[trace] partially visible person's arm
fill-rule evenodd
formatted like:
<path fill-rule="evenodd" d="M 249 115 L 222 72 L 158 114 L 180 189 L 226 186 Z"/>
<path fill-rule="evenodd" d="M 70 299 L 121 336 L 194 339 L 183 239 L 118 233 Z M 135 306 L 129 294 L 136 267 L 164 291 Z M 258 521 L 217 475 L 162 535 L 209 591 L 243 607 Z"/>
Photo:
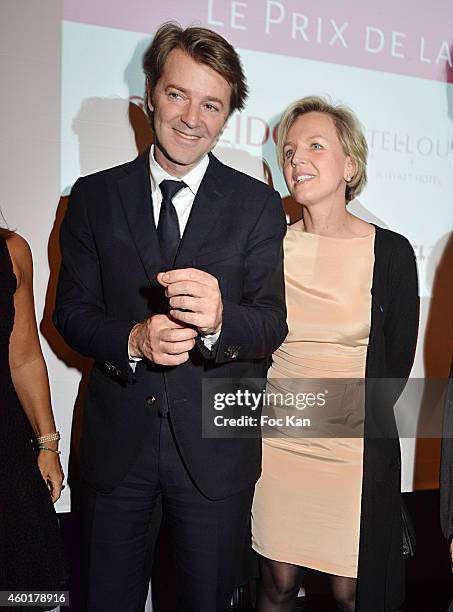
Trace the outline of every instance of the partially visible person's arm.
<path fill-rule="evenodd" d="M 60 242 L 62 259 L 57 288 L 55 311 L 53 317 L 54 324 L 61 335 L 70 347 L 81 354 L 92 358 L 100 364 L 107 364 L 116 368 L 115 376 L 123 382 L 133 383 L 133 372 L 129 364 L 128 343 L 131 330 L 138 321 L 134 320 L 121 320 L 108 313 L 104 299 L 103 283 L 100 260 L 88 213 L 90 207 L 88 199 L 94 207 L 97 191 L 91 197 L 87 177 L 76 180 L 69 197 L 67 210 L 61 226 Z"/>
<path fill-rule="evenodd" d="M 418 333 L 419 313 L 418 279 L 416 262 L 414 252 L 409 242 L 405 237 L 399 236 L 395 251 L 391 260 L 389 276 L 390 282 L 389 292 L 390 300 L 385 324 L 386 346 L 386 356 L 387 368 L 389 377 L 401 379 L 403 385 L 410 373 L 414 359 Z"/>
<path fill-rule="evenodd" d="M 14 297 L 15 316 L 13 329 L 10 340 L 9 358 L 12 380 L 20 402 L 36 435 L 41 436 L 55 432 L 56 428 L 51 406 L 49 385 L 47 371 L 40 345 L 35 316 L 33 293 L 33 269 L 31 252 L 26 240 L 15 234 L 7 242 L 17 282 L 17 287 Z M 52 496 L 52 501 L 56 502 L 60 496 L 64 476 L 58 454 L 49 450 L 40 450 L 38 457 L 39 468 Z M 58 450 L 58 440 L 45 443 L 48 448 Z"/>
<path fill-rule="evenodd" d="M 450 543 L 450 554 L 451 568 L 453 574 L 453 539 Z"/>
<path fill-rule="evenodd" d="M 449 543 L 450 556 L 451 560 L 451 568 L 453 573 L 453 363 L 452 363 L 445 396 L 444 405 L 442 435 L 441 452 L 440 471 L 439 476 L 440 502 L 439 506 L 440 512 L 440 523 L 444 536 Z"/>

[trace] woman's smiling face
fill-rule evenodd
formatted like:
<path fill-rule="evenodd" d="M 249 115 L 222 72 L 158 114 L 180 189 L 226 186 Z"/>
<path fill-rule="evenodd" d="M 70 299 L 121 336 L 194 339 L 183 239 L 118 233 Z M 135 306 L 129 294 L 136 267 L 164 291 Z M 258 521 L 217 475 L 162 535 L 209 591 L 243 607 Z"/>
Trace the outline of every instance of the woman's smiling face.
<path fill-rule="evenodd" d="M 329 114 L 317 112 L 309 112 L 298 117 L 288 131 L 283 147 L 283 172 L 289 191 L 295 201 L 308 206 L 322 202 L 332 203 L 338 200 L 341 204 L 345 204 L 346 179 L 352 177 L 354 172 L 354 165 L 350 157 L 345 154 L 341 145 L 334 122 Z"/>

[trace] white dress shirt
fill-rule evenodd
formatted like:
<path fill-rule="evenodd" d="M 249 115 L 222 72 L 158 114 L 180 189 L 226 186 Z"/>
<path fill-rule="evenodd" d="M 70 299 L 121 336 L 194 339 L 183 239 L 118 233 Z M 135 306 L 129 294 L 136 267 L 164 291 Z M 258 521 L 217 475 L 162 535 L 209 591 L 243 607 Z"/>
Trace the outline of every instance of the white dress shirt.
<path fill-rule="evenodd" d="M 176 177 L 171 175 L 160 166 L 155 159 L 154 154 L 154 146 L 152 144 L 149 157 L 152 203 L 154 220 L 156 228 L 158 224 L 162 200 L 162 194 L 159 185 L 164 180 L 174 180 L 179 181 L 183 180 L 186 185 L 171 199 L 177 213 L 181 238 L 183 236 L 194 201 L 203 178 L 209 164 L 209 158 L 206 154 L 195 167 L 182 177 Z M 220 331 L 214 334 L 208 334 L 201 336 L 202 341 L 207 348 L 211 351 L 219 337 Z M 135 372 L 135 362 L 141 360 L 130 356 L 131 366 Z"/>
<path fill-rule="evenodd" d="M 162 168 L 156 161 L 154 157 L 154 145 L 152 145 L 150 152 L 150 169 L 151 189 L 154 219 L 156 228 L 158 224 L 162 199 L 162 194 L 159 185 L 164 180 L 184 181 L 187 186 L 182 189 L 172 198 L 172 202 L 177 212 L 181 238 L 183 236 L 192 207 L 196 195 L 205 173 L 209 164 L 209 156 L 204 156 L 200 162 L 182 178 L 176 177 L 171 175 Z"/>

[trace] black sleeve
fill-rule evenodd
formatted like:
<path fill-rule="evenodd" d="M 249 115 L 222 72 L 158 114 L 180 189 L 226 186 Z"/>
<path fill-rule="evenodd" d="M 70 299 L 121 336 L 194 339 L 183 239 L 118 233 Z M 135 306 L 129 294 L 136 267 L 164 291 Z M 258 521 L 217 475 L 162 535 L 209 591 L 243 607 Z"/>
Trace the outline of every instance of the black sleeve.
<path fill-rule="evenodd" d="M 286 232 L 286 221 L 279 195 L 273 190 L 266 201 L 248 240 L 247 251 L 245 255 L 242 298 L 239 304 L 224 299 L 222 329 L 218 342 L 212 352 L 212 357 L 218 363 L 228 362 L 232 359 L 262 359 L 270 356 L 280 345 L 287 334 L 285 295 L 283 272 L 283 239 Z"/>
<path fill-rule="evenodd" d="M 410 373 L 413 364 L 417 340 L 419 317 L 419 303 L 417 270 L 415 257 L 412 247 L 406 238 L 397 235 L 397 241 L 390 260 L 389 269 L 389 302 L 384 331 L 385 337 L 387 373 L 390 378 L 407 379 Z"/>
<path fill-rule="evenodd" d="M 84 179 L 79 179 L 74 185 L 68 203 L 68 208 L 61 229 L 60 242 L 62 257 L 62 262 L 58 281 L 55 312 L 53 317 L 54 323 L 65 340 L 73 349 L 106 365 L 117 377 L 130 382 L 134 376 L 128 362 L 128 340 L 130 331 L 136 322 L 116 319 L 106 313 L 103 296 L 101 272 L 95 239 L 91 230 L 86 200 L 84 194 Z"/>

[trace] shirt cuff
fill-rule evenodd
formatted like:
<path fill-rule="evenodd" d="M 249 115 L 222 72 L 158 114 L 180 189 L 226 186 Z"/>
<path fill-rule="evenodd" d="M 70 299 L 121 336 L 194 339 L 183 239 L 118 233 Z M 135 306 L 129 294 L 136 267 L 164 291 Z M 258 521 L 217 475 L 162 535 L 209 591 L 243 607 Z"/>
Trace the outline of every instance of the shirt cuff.
<path fill-rule="evenodd" d="M 133 372 L 135 373 L 136 366 L 137 362 L 139 362 L 143 359 L 139 357 L 134 357 L 130 355 L 129 350 L 128 351 L 128 356 L 129 364 Z M 128 346 L 129 347 L 130 338 L 130 334 L 129 333 Z M 131 332 L 132 334 L 132 329 Z"/>
<path fill-rule="evenodd" d="M 206 348 L 209 350 L 212 350 L 219 338 L 221 332 L 221 328 L 217 333 L 201 335 L 201 340 Z"/>

